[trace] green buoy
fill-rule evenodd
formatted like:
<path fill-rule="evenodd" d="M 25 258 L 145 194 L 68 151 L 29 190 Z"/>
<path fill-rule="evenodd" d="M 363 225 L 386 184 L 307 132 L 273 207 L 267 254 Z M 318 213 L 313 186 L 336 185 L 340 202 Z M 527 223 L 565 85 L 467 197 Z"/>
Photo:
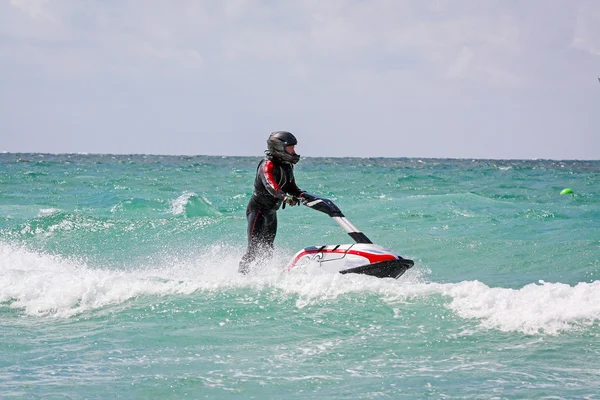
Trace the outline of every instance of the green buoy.
<path fill-rule="evenodd" d="M 570 194 L 574 194 L 573 190 L 569 188 L 564 188 L 560 193 L 561 195 Z"/>

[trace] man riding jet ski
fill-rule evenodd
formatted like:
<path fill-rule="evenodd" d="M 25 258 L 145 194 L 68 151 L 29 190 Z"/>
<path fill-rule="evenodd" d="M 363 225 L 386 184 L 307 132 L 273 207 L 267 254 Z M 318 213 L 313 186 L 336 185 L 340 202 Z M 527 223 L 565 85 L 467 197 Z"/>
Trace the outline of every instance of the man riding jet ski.
<path fill-rule="evenodd" d="M 275 131 L 269 136 L 265 158 L 258 165 L 254 185 L 254 190 L 246 211 L 248 223 L 248 247 L 239 264 L 239 273 L 248 274 L 251 263 L 259 256 L 270 258 L 277 229 L 277 211 L 283 203 L 292 206 L 301 204 L 327 214 L 346 231 L 356 243 L 347 245 L 314 246 L 305 248 L 297 253 L 286 269 L 287 271 L 310 262 L 316 262 L 325 270 L 334 272 L 367 274 L 372 276 L 397 278 L 415 263 L 379 245 L 374 244 L 345 218 L 341 211 L 331 200 L 307 193 L 297 187 L 292 168 L 301 158 L 295 151 L 297 141 L 294 135 L 286 131 Z"/>

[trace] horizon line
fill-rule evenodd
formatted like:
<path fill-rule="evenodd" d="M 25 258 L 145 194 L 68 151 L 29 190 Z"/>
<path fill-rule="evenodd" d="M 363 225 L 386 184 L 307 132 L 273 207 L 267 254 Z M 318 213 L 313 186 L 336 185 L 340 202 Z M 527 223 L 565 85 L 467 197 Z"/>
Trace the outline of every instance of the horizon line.
<path fill-rule="evenodd" d="M 470 157 L 436 157 L 428 156 L 424 157 L 414 156 L 400 156 L 396 157 L 386 156 L 301 156 L 305 159 L 315 159 L 319 158 L 324 159 L 404 159 L 419 160 L 423 159 L 430 160 L 465 160 L 482 161 L 486 160 L 493 161 L 600 161 L 600 159 L 590 159 L 580 158 L 564 159 L 542 158 L 492 158 Z M 62 155 L 91 156 L 148 156 L 171 157 L 209 157 L 232 158 L 255 158 L 264 157 L 261 155 L 232 155 L 188 154 L 170 154 L 148 153 L 99 153 L 77 152 L 61 152 L 57 153 L 47 152 L 22 152 L 0 151 L 0 154 L 21 155 L 47 155 L 58 156 Z"/>

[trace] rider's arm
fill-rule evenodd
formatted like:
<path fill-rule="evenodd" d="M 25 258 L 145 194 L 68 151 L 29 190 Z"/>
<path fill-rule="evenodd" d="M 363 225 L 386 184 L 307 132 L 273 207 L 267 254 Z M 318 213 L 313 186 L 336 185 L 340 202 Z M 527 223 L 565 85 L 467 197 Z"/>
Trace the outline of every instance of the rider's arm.
<path fill-rule="evenodd" d="M 274 163 L 270 160 L 266 160 L 259 169 L 258 172 L 261 179 L 265 187 L 272 196 L 278 199 L 282 199 L 286 196 L 284 192 L 277 183 L 273 171 L 275 167 Z"/>

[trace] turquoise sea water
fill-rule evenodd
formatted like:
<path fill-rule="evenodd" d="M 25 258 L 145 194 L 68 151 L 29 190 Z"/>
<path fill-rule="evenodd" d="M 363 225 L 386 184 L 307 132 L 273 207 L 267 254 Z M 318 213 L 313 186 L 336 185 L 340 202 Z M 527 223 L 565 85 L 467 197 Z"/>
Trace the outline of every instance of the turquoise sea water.
<path fill-rule="evenodd" d="M 237 264 L 246 246 L 245 210 L 259 157 L 221 157 L 0 154 L 0 398 L 445 398 L 600 398 L 600 161 L 495 161 L 491 160 L 303 158 L 295 170 L 300 188 L 333 199 L 349 219 L 373 240 L 415 261 L 415 267 L 398 280 L 324 273 L 308 270 L 280 273 L 295 252 L 309 245 L 348 243 L 352 240 L 328 217 L 302 206 L 280 210 L 275 258 L 246 277 L 237 275 Z M 575 195 L 559 195 L 565 186 L 574 189 Z"/>

